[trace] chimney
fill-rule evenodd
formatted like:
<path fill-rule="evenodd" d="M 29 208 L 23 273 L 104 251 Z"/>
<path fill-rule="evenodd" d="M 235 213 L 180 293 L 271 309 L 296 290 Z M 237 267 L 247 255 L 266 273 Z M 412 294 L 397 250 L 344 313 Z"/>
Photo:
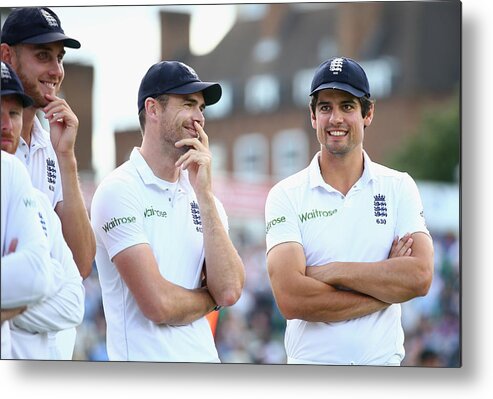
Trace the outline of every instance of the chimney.
<path fill-rule="evenodd" d="M 166 60 L 181 60 L 190 55 L 190 26 L 191 16 L 185 13 L 168 12 L 164 11 L 160 13 L 161 31 L 161 59 Z"/>
<path fill-rule="evenodd" d="M 261 25 L 261 38 L 271 38 L 276 39 L 283 34 L 282 30 L 284 25 L 284 21 L 289 11 L 290 4 L 270 4 Z"/>
<path fill-rule="evenodd" d="M 338 12 L 337 19 L 338 21 L 337 32 L 339 47 L 343 51 L 345 56 L 358 59 L 364 51 L 363 47 L 367 45 L 369 36 L 374 35 L 382 18 L 381 17 L 385 5 L 377 2 L 358 3 L 345 3 L 338 5 Z"/>

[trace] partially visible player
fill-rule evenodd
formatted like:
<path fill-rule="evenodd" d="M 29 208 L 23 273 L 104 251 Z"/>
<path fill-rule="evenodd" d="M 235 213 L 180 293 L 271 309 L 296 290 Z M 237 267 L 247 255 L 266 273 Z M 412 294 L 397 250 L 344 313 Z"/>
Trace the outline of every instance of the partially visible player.
<path fill-rule="evenodd" d="M 1 60 L 11 65 L 19 77 L 27 94 L 34 99 L 34 104 L 24 110 L 22 136 L 16 154 L 27 166 L 33 185 L 47 195 L 62 224 L 64 237 L 72 252 L 76 263 L 82 277 L 86 278 L 91 272 L 95 254 L 95 240 L 80 188 L 77 173 L 77 162 L 74 151 L 79 121 L 67 102 L 58 96 L 65 75 L 63 63 L 66 48 L 80 48 L 80 42 L 65 35 L 58 17 L 51 9 L 44 7 L 16 8 L 9 14 L 2 27 L 1 42 Z M 50 126 L 49 132 L 44 129 L 35 114 L 41 110 Z"/>
<path fill-rule="evenodd" d="M 350 58 L 336 57 L 322 63 L 317 69 L 312 81 L 310 110 L 311 122 L 320 145 L 320 150 L 306 169 L 278 183 L 269 193 L 266 205 L 266 220 L 267 264 L 273 292 L 281 313 L 288 319 L 285 340 L 288 363 L 297 364 L 368 365 L 400 365 L 404 355 L 404 335 L 401 323 L 401 303 L 428 292 L 433 277 L 433 246 L 423 215 L 422 203 L 415 183 L 409 175 L 374 163 L 363 149 L 364 130 L 371 124 L 375 111 L 366 74 L 360 65 Z"/>
<path fill-rule="evenodd" d="M 11 358 L 20 359 L 36 359 L 71 360 L 75 343 L 76 327 L 81 323 L 84 312 L 84 288 L 82 284 L 82 280 L 69 249 L 63 238 L 60 222 L 46 195 L 37 189 L 33 189 L 37 210 L 37 217 L 43 228 L 43 234 L 47 237 L 50 252 L 52 268 L 56 279 L 56 285 L 60 287 L 57 291 L 43 300 L 31 305 L 25 312 L 10 319 L 10 331 L 12 346 Z M 26 97 L 21 83 L 15 73 L 8 64 L 1 62 L 1 114 L 2 150 L 11 154 L 15 153 L 21 135 L 23 101 Z M 11 283 L 6 279 L 5 284 Z M 2 186 L 2 190 L 9 189 Z"/>
<path fill-rule="evenodd" d="M 1 150 L 1 267 L 1 359 L 10 358 L 12 354 L 9 320 L 25 311 L 27 307 L 52 294 L 57 288 L 54 283 L 53 270 L 50 259 L 47 241 L 38 218 L 35 199 L 31 182 L 25 168 L 17 158 Z M 18 113 L 18 117 L 22 118 L 22 105 Z"/>

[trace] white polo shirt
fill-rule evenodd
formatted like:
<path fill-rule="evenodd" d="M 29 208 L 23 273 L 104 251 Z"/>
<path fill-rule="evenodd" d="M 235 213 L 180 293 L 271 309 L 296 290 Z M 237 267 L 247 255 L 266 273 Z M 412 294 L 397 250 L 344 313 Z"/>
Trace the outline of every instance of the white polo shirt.
<path fill-rule="evenodd" d="M 425 224 L 422 204 L 416 184 L 408 174 L 395 171 L 372 162 L 364 152 L 364 171 L 361 177 L 345 196 L 326 183 L 319 172 L 319 152 L 306 169 L 276 184 L 269 193 L 266 204 L 266 236 L 267 252 L 276 245 L 286 242 L 298 242 L 303 246 L 307 266 L 319 266 L 333 261 L 350 262 L 372 262 L 387 259 L 394 237 L 402 237 L 405 233 L 422 232 L 429 234 Z M 302 320 L 288 320 L 285 337 L 286 352 L 290 363 L 350 364 L 367 365 L 395 365 L 400 363 L 404 356 L 404 335 L 401 324 L 401 308 L 399 304 L 394 304 L 386 309 L 357 319 L 340 322 L 309 322 Z"/>
<path fill-rule="evenodd" d="M 50 261 L 48 244 L 37 215 L 35 198 L 30 180 L 24 166 L 12 155 L 1 150 L 1 254 L 2 258 L 1 267 L 1 309 L 8 309 L 32 304 L 53 293 L 55 289 L 53 274 Z M 9 322 L 3 322 L 1 328 L 1 348 L 2 358 L 9 358 L 11 354 Z M 14 238 L 19 240 L 15 252 L 8 253 L 10 244 Z"/>
<path fill-rule="evenodd" d="M 39 219 L 49 243 L 52 266 L 57 284 L 60 288 L 53 295 L 31 306 L 23 313 L 10 321 L 13 359 L 22 359 L 72 360 L 76 336 L 76 328 L 82 321 L 84 313 L 84 288 L 81 277 L 70 250 L 64 239 L 60 220 L 51 205 L 47 196 L 39 190 L 34 189 L 38 211 Z"/>
<path fill-rule="evenodd" d="M 102 292 L 103 303 L 107 327 L 107 352 L 110 360 L 178 362 L 220 362 L 207 318 L 203 317 L 190 324 L 181 326 L 158 325 L 145 317 L 112 261 L 113 257 L 123 250 L 137 244 L 146 243 L 151 246 L 162 276 L 167 280 L 188 289 L 200 288 L 204 254 L 202 224 L 195 194 L 188 180 L 188 173 L 182 170 L 178 182 L 173 184 L 157 178 L 149 167 L 137 148 L 134 148 L 128 161 L 112 172 L 98 187 L 93 198 L 91 210 L 92 225 L 96 236 L 96 260 Z M 217 207 L 224 225 L 227 229 L 226 215 L 221 204 L 216 200 Z"/>
<path fill-rule="evenodd" d="M 32 182 L 32 185 L 47 195 L 54 209 L 56 204 L 63 200 L 60 170 L 56 154 L 53 148 L 50 138 L 50 133 L 43 128 L 37 117 L 35 117 L 32 131 L 30 148 L 21 136 L 18 147 L 15 154 L 26 166 Z"/>

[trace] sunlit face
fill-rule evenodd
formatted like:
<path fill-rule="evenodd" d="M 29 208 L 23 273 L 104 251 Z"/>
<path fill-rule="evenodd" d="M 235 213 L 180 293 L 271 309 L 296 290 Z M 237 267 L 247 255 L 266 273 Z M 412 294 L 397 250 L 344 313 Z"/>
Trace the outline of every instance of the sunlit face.
<path fill-rule="evenodd" d="M 1 96 L 1 149 L 11 154 L 14 154 L 18 146 L 22 129 L 22 124 L 23 108 L 22 103 L 18 96 L 14 95 Z"/>
<path fill-rule="evenodd" d="M 198 122 L 203 128 L 205 124 L 204 112 L 205 104 L 202 92 L 183 95 L 170 94 L 167 102 L 164 107 L 160 106 L 161 109 L 159 117 L 160 129 L 160 136 L 163 146 L 175 150 L 175 143 L 180 140 L 186 138 L 194 138 L 198 137 L 198 133 L 195 128 L 194 122 Z M 179 151 L 186 152 L 189 148 L 182 147 Z"/>
<path fill-rule="evenodd" d="M 321 145 L 322 153 L 326 153 L 337 156 L 343 156 L 351 152 L 356 148 L 362 148 L 365 126 L 369 126 L 373 117 L 373 106 L 365 117 L 362 116 L 361 105 L 358 99 L 345 91 L 327 89 L 319 92 L 318 99 L 315 109 L 315 114 L 311 113 L 311 118 L 312 126 L 316 131 L 318 140 Z"/>
<path fill-rule="evenodd" d="M 63 42 L 54 42 L 45 44 L 21 44 L 14 46 L 11 57 L 11 64 L 21 81 L 25 90 L 26 94 L 32 97 L 36 108 L 40 108 L 46 106 L 48 102 L 45 97 L 46 94 L 55 95 L 59 93 L 64 77 L 63 59 L 65 52 Z"/>

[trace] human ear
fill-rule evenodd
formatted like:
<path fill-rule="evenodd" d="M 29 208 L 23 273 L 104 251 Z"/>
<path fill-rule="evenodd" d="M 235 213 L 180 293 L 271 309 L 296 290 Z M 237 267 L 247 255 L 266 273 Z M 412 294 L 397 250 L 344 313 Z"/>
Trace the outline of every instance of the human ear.
<path fill-rule="evenodd" d="M 13 50 L 9 45 L 5 43 L 1 43 L 0 47 L 1 57 L 1 61 L 10 64 L 12 63 L 12 56 Z"/>

